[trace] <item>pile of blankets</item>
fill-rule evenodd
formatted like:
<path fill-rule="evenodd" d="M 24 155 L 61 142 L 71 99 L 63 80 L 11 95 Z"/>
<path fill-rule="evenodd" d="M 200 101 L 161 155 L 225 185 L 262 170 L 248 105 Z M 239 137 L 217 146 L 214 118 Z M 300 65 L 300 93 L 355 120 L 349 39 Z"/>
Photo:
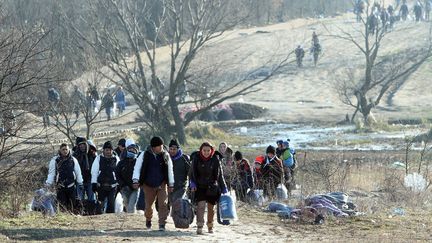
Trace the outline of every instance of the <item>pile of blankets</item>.
<path fill-rule="evenodd" d="M 282 203 L 276 202 L 271 202 L 268 206 L 267 210 L 271 212 L 276 212 L 280 218 L 285 219 L 296 219 L 305 215 L 306 214 L 311 217 L 315 217 L 315 223 L 322 223 L 325 215 L 332 215 L 338 217 L 345 217 L 358 215 L 358 213 L 355 209 L 356 207 L 349 198 L 347 194 L 340 192 L 334 192 L 326 194 L 320 194 L 314 195 L 309 197 L 304 200 L 304 204 L 301 208 L 297 208 L 291 207 Z"/>

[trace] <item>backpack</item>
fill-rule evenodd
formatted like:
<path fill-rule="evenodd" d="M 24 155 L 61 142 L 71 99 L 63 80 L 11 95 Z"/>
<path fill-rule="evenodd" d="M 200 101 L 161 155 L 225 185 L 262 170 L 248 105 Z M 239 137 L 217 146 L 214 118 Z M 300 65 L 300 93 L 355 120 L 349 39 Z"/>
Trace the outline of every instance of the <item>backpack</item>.
<path fill-rule="evenodd" d="M 172 215 L 171 215 L 173 219 L 175 227 L 184 229 L 189 228 L 190 224 L 193 222 L 194 216 L 192 205 L 189 199 L 183 198 L 178 198 L 172 205 Z"/>

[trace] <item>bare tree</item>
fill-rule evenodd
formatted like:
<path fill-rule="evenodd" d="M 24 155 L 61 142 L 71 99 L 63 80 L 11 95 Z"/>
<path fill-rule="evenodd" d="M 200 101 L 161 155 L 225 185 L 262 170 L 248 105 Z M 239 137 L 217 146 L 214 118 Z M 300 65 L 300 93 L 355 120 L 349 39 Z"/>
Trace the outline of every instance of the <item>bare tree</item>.
<path fill-rule="evenodd" d="M 196 117 L 204 112 L 228 99 L 251 92 L 256 85 L 266 80 L 286 63 L 286 57 L 274 65 L 268 75 L 258 80 L 251 81 L 245 77 L 229 82 L 222 88 L 209 90 L 201 101 L 179 99 L 185 84 L 191 86 L 190 79 L 199 69 L 199 64 L 193 61 L 205 46 L 220 37 L 225 31 L 230 29 L 242 22 L 243 18 L 236 16 L 242 6 L 240 1 L 205 1 L 201 0 L 161 1 L 130 1 L 100 0 L 95 3 L 91 2 L 91 14 L 83 17 L 93 30 L 93 36 L 87 36 L 80 32 L 79 27 L 71 25 L 79 38 L 91 46 L 102 62 L 106 64 L 109 71 L 103 70 L 105 77 L 115 83 L 120 84 L 131 94 L 146 118 L 145 122 L 154 131 L 167 137 L 175 132 L 182 143 L 186 141 L 184 127 Z M 200 107 L 184 120 L 180 114 L 180 106 L 189 103 L 204 102 L 208 105 Z"/>
<path fill-rule="evenodd" d="M 34 141 L 37 139 L 42 139 L 43 129 L 38 129 L 37 122 L 33 114 L 34 100 L 32 97 L 33 91 L 38 86 L 50 83 L 58 78 L 58 73 L 52 62 L 49 51 L 44 44 L 49 33 L 44 31 L 39 26 L 29 30 L 20 30 L 16 28 L 4 28 L 0 33 L 0 145 L 0 178 L 4 179 L 9 177 L 12 173 L 14 168 L 24 161 L 32 154 L 37 147 L 33 146 L 29 149 L 27 143 Z"/>
<path fill-rule="evenodd" d="M 342 102 L 355 108 L 355 110 L 351 118 L 352 122 L 358 111 L 362 114 L 365 124 L 369 124 L 369 117 L 373 108 L 380 104 L 382 98 L 396 87 L 400 87 L 402 83 L 426 61 L 432 54 L 432 49 L 430 36 L 423 47 L 411 47 L 396 53 L 386 53 L 382 51 L 383 45 L 392 45 L 390 38 L 387 38 L 390 32 L 390 27 L 388 22 L 382 23 L 380 19 L 378 10 L 367 4 L 365 15 L 361 16 L 360 29 L 353 24 L 353 33 L 338 27 L 341 35 L 328 34 L 331 36 L 349 42 L 363 54 L 364 58 L 364 65 L 361 66 L 360 73 L 356 72 L 355 69 L 347 69 L 342 72 L 342 78 L 338 78 L 335 88 L 339 95 Z"/>

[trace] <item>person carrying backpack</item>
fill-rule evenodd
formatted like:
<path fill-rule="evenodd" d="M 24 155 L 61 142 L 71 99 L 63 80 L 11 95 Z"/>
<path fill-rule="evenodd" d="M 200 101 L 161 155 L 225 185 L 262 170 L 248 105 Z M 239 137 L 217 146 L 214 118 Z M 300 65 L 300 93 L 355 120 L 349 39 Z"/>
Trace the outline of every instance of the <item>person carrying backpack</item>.
<path fill-rule="evenodd" d="M 214 222 L 215 206 L 222 194 L 226 194 L 228 191 L 226 185 L 219 155 L 215 151 L 214 147 L 209 142 L 205 142 L 200 146 L 199 151 L 194 152 L 191 156 L 192 163 L 189 177 L 190 179 L 190 188 L 194 196 L 194 200 L 197 205 L 197 209 L 196 213 L 197 219 L 197 234 L 203 234 L 204 218 L 204 214 L 207 206 L 207 225 L 209 233 L 213 233 Z"/>
<path fill-rule="evenodd" d="M 171 159 L 173 162 L 174 184 L 174 189 L 172 194 L 171 192 L 170 201 L 174 202 L 185 194 L 187 188 L 188 174 L 191 166 L 189 157 L 185 154 L 183 152 L 177 140 L 176 139 L 172 139 L 169 144 L 169 152 Z"/>
<path fill-rule="evenodd" d="M 72 155 L 68 145 L 63 143 L 60 146 L 58 153 L 58 155 L 53 157 L 49 163 L 49 167 L 48 176 L 46 181 L 46 185 L 50 187 L 55 186 L 57 194 L 57 200 L 59 204 L 61 210 L 71 212 L 76 204 L 76 187 L 79 187 L 82 191 L 83 181 L 80 166 L 78 162 Z"/>
<path fill-rule="evenodd" d="M 150 142 L 150 145 L 145 152 L 141 153 L 137 160 L 135 165 L 132 179 L 133 181 L 133 188 L 137 189 L 141 186 L 144 191 L 145 197 L 145 206 L 146 228 L 151 230 L 152 224 L 151 222 L 153 214 L 153 205 L 157 199 L 158 203 L 159 229 L 161 232 L 166 230 L 165 226 L 169 211 L 167 203 L 168 194 L 173 192 L 174 185 L 173 164 L 169 154 L 164 146 L 164 140 L 160 137 L 153 137 Z"/>
<path fill-rule="evenodd" d="M 117 187 L 118 183 L 115 174 L 115 169 L 119 161 L 119 158 L 113 154 L 113 147 L 110 141 L 106 141 L 103 146 L 103 153 L 97 156 L 93 163 L 91 170 L 91 176 L 92 188 L 95 193 L 97 192 L 98 197 L 97 198 L 99 202 L 103 205 L 105 200 L 107 201 L 106 213 L 114 213 L 115 203 L 115 199 L 117 192 Z"/>
<path fill-rule="evenodd" d="M 138 199 L 139 192 L 139 188 L 137 189 L 133 188 L 132 177 L 133 177 L 133 173 L 137 158 L 139 154 L 139 146 L 135 144 L 134 139 L 127 139 L 125 143 L 126 149 L 124 154 L 124 158 L 119 162 L 116 168 L 116 175 L 119 186 L 119 190 L 123 198 L 124 204 L 126 208 L 127 213 L 136 213 L 136 207 Z"/>

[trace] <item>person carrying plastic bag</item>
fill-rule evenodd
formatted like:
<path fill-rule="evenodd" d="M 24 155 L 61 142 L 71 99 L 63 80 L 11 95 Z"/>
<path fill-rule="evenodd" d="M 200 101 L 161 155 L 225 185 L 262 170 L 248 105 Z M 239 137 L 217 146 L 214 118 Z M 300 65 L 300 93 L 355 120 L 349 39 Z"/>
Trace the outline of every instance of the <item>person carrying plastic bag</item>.
<path fill-rule="evenodd" d="M 210 143 L 206 142 L 200 146 L 199 151 L 195 152 L 191 155 L 192 164 L 190 172 L 190 186 L 191 190 L 194 194 L 194 198 L 197 205 L 197 234 L 203 234 L 204 218 L 204 213 L 207 205 L 207 225 L 209 233 L 213 233 L 215 206 L 222 194 L 227 194 L 227 189 L 219 156 L 215 152 L 214 148 Z"/>

